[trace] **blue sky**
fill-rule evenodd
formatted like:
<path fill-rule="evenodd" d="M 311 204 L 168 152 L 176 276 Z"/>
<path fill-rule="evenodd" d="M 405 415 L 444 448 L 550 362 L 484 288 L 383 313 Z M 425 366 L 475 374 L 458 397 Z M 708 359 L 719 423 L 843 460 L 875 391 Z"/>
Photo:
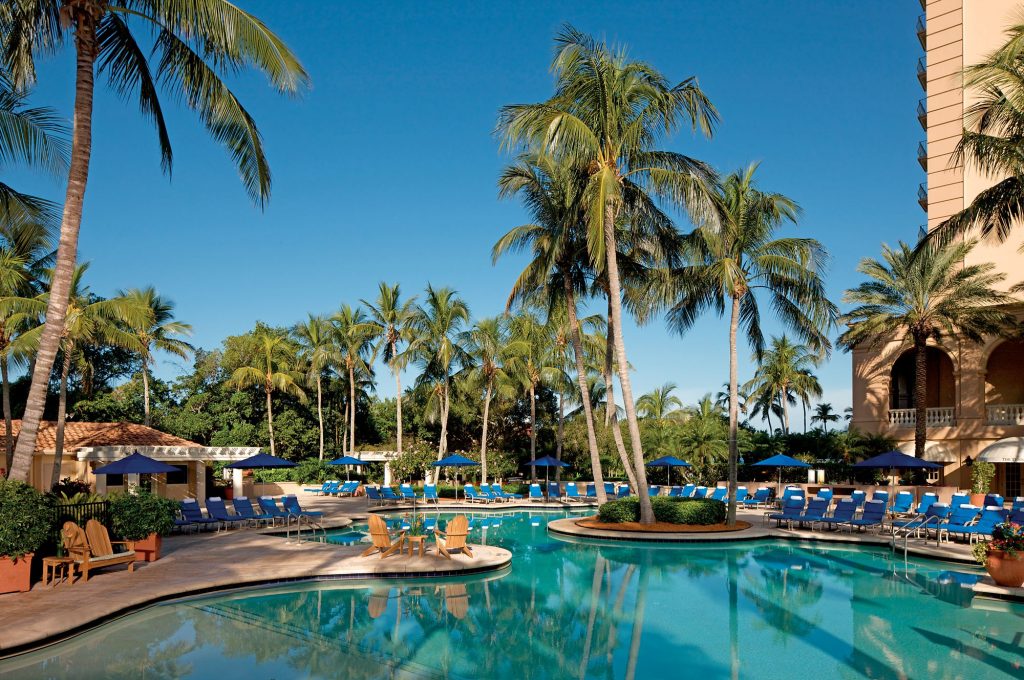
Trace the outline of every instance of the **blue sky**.
<path fill-rule="evenodd" d="M 492 267 L 489 248 L 504 231 L 527 220 L 517 203 L 497 200 L 496 177 L 506 161 L 492 133 L 499 106 L 545 99 L 551 92 L 552 39 L 562 22 L 630 46 L 631 55 L 652 62 L 674 81 L 694 74 L 723 116 L 712 141 L 681 134 L 665 144 L 729 171 L 759 160 L 761 187 L 792 196 L 806 211 L 795 233 L 819 238 L 834 256 L 827 284 L 835 298 L 860 279 L 854 270 L 860 258 L 877 254 L 881 242 L 912 239 L 924 217 L 914 198 L 923 175 L 914 155 L 923 133 L 915 118 L 916 101 L 922 96 L 913 68 L 921 50 L 914 32 L 917 2 L 730 1 L 507 3 L 368 3 L 254 0 L 240 3 L 261 17 L 295 49 L 312 76 L 313 88 L 298 100 L 276 96 L 255 77 L 241 77 L 235 88 L 263 131 L 275 181 L 270 205 L 262 213 L 249 202 L 224 150 L 209 140 L 190 112 L 164 100 L 176 157 L 172 179 L 161 174 L 155 136 L 136 110 L 101 88 L 95 106 L 94 153 L 81 239 L 81 259 L 92 261 L 89 283 L 97 294 L 150 283 L 177 302 L 179 317 L 195 325 L 194 343 L 213 349 L 224 336 L 249 330 L 257 319 L 283 325 L 374 295 L 378 280 L 399 281 L 407 295 L 421 291 L 426 282 L 454 287 L 467 299 L 475 316 L 498 314 L 522 261 L 511 258 Z M 683 338 L 670 335 L 660 322 L 625 329 L 637 395 L 671 379 L 687 402 L 719 387 L 728 375 L 725 321 L 710 316 Z M 33 102 L 71 111 L 73 55 L 69 49 L 44 63 Z M 850 357 L 838 351 L 819 372 L 828 400 L 839 410 L 850 403 Z M 17 186 L 59 199 L 63 189 L 42 178 L 15 173 Z M 750 377 L 749 351 L 741 350 L 741 380 Z M 180 368 L 168 359 L 159 370 L 167 378 Z M 392 382 L 382 375 L 380 393 L 393 394 Z"/>

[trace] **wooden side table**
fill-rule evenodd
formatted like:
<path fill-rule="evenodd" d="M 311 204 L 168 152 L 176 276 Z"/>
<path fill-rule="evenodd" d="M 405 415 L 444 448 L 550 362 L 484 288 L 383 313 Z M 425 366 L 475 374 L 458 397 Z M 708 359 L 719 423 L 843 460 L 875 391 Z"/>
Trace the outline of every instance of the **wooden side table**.
<path fill-rule="evenodd" d="M 74 567 L 74 560 L 69 557 L 50 556 L 43 558 L 42 562 L 43 568 L 43 582 L 45 587 L 51 585 L 54 587 L 64 582 L 70 582 L 73 575 Z"/>
<path fill-rule="evenodd" d="M 408 553 L 411 557 L 415 552 L 417 545 L 419 549 L 419 554 L 421 557 L 425 554 L 427 534 L 421 535 L 408 535 L 405 537 L 408 547 Z"/>

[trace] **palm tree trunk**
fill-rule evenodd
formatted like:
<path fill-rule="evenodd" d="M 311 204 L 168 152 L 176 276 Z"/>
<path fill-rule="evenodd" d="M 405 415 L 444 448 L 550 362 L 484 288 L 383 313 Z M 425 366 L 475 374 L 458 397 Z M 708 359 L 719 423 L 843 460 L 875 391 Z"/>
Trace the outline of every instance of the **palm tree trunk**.
<path fill-rule="evenodd" d="M 94 83 L 94 63 L 96 54 L 95 21 L 87 10 L 74 13 L 76 44 L 76 81 L 71 158 L 58 247 L 43 330 L 40 339 L 22 424 L 12 462 L 9 478 L 27 483 L 39 427 L 44 412 L 50 376 L 63 331 L 76 260 L 84 197 L 88 179 L 91 154 L 91 131 Z"/>
<path fill-rule="evenodd" d="M 266 399 L 266 403 L 268 422 L 268 426 L 270 445 L 270 451 L 271 455 L 276 455 L 275 443 L 273 427 L 272 398 L 272 391 L 269 387 L 265 389 Z"/>
<path fill-rule="evenodd" d="M 570 326 L 570 337 L 574 355 L 578 385 L 585 418 L 590 459 L 598 504 L 606 503 L 607 499 L 604 489 L 603 475 L 596 435 L 594 416 L 588 390 L 582 342 L 582 335 L 577 313 L 575 296 L 570 279 L 566 274 L 563 279 L 566 296 L 566 303 Z"/>
<path fill-rule="evenodd" d="M 325 450 L 325 435 L 323 414 L 322 401 L 322 376 L 318 374 L 316 382 L 317 392 L 317 408 L 319 431 L 319 460 L 323 461 Z"/>
<path fill-rule="evenodd" d="M 783 426 L 784 434 L 789 434 L 790 430 L 790 423 L 788 407 L 788 386 L 784 385 L 779 398 L 783 414 Z"/>
<path fill-rule="evenodd" d="M 634 489 L 638 488 L 636 476 L 626 451 L 620 426 L 618 422 L 615 395 L 613 371 L 614 359 L 613 361 L 614 352 L 611 327 L 607 330 L 605 361 L 603 372 L 603 378 L 605 382 L 606 417 L 605 421 L 606 427 L 610 427 L 617 451 L 630 485 Z M 608 302 L 608 313 L 609 325 L 611 322 L 611 304 L 609 295 Z"/>
<path fill-rule="evenodd" d="M 805 435 L 807 432 L 807 401 L 803 399 L 800 401 L 802 402 L 803 424 L 803 431 Z"/>
<path fill-rule="evenodd" d="M 148 427 L 151 425 L 150 398 L 150 391 L 146 361 L 144 358 L 142 366 L 142 377 L 144 392 L 144 425 Z"/>
<path fill-rule="evenodd" d="M 645 565 L 640 567 L 633 619 L 630 645 L 625 676 L 625 680 L 634 680 L 639 657 L 647 595 L 649 584 L 649 566 Z"/>
<path fill-rule="evenodd" d="M 399 454 L 403 453 L 403 444 L 402 439 L 403 431 L 402 408 L 402 393 L 400 375 L 397 365 L 393 365 L 393 371 L 396 383 L 396 447 Z M 392 345 L 392 355 L 396 350 L 394 342 Z"/>
<path fill-rule="evenodd" d="M 531 452 L 531 460 L 536 460 L 536 403 L 535 388 L 531 381 L 530 393 L 530 430 Z M 531 483 L 536 482 L 536 467 L 531 464 Z"/>
<path fill-rule="evenodd" d="M 2 380 L 2 402 L 5 425 L 6 470 L 10 470 L 13 461 L 14 445 L 12 414 L 10 398 L 10 388 L 8 358 L 6 354 L 0 355 L 0 380 Z"/>
<path fill-rule="evenodd" d="M 349 366 L 350 396 L 350 400 L 351 409 L 349 415 L 351 420 L 349 429 L 350 447 L 350 451 L 354 456 L 356 439 L 355 435 L 356 425 L 356 408 L 357 404 L 356 399 L 354 371 L 354 367 L 350 362 Z"/>
<path fill-rule="evenodd" d="M 564 432 L 564 394 L 560 386 L 558 397 L 558 416 L 556 434 L 556 460 L 562 461 L 563 440 Z M 557 467 L 555 471 L 556 482 L 561 482 L 561 467 Z"/>
<path fill-rule="evenodd" d="M 347 449 L 348 443 L 349 402 L 347 398 L 343 398 L 344 407 L 342 423 L 339 428 L 341 436 L 341 449 L 343 453 L 350 453 Z"/>
<path fill-rule="evenodd" d="M 736 522 L 736 492 L 738 481 L 738 365 L 737 336 L 740 308 L 740 297 L 733 296 L 729 332 L 729 442 L 728 475 L 729 495 L 727 513 L 727 526 L 734 526 Z"/>
<path fill-rule="evenodd" d="M 61 369 L 57 420 L 55 437 L 54 458 L 51 474 L 51 483 L 49 488 L 53 489 L 59 482 L 61 478 L 66 416 L 67 394 L 67 383 L 71 365 L 71 351 L 65 353 Z"/>
<path fill-rule="evenodd" d="M 487 449 L 488 437 L 489 415 L 489 408 L 492 396 L 492 382 L 489 380 L 486 387 L 483 409 L 483 418 L 481 440 L 481 483 L 487 483 Z"/>
<path fill-rule="evenodd" d="M 914 336 L 915 358 L 915 408 L 916 412 L 915 433 L 915 457 L 924 459 L 925 448 L 927 437 L 927 356 L 926 335 L 917 332 Z"/>

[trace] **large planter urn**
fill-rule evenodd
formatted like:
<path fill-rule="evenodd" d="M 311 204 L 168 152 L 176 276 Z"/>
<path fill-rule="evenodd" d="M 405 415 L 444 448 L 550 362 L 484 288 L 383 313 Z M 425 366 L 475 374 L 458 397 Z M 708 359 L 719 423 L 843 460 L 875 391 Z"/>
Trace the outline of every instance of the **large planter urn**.
<path fill-rule="evenodd" d="M 31 568 L 33 553 L 29 553 L 19 558 L 13 558 L 5 556 L 0 557 L 0 593 L 25 592 L 31 590 Z"/>
<path fill-rule="evenodd" d="M 980 508 L 984 507 L 984 502 L 987 494 L 981 493 L 980 494 L 972 493 L 970 496 L 970 504 L 976 507 Z"/>
<path fill-rule="evenodd" d="M 1008 587 L 1024 587 L 1024 553 L 1019 553 L 1012 557 L 1008 556 L 1005 552 L 997 550 L 989 550 L 986 562 L 986 569 L 997 585 Z"/>
<path fill-rule="evenodd" d="M 137 559 L 151 562 L 159 560 L 162 543 L 162 538 L 158 533 L 154 533 L 142 540 L 134 542 L 134 549 L 137 555 Z"/>

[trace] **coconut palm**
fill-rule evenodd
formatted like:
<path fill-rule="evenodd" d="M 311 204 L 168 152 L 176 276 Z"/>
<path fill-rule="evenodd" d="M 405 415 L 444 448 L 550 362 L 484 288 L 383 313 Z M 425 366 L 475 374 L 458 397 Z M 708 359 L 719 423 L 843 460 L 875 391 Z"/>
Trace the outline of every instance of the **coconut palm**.
<path fill-rule="evenodd" d="M 137 99 L 142 113 L 156 128 L 163 170 L 171 171 L 172 151 L 158 92 L 160 88 L 195 111 L 211 136 L 228 149 L 248 194 L 260 206 L 269 198 L 271 180 L 261 137 L 254 120 L 223 79 L 248 66 L 264 73 L 275 91 L 294 94 L 308 85 L 308 76 L 292 52 L 262 21 L 226 0 L 199 0 L 183 3 L 166 0 L 124 0 L 114 5 L 104 0 L 19 0 L 4 3 L 0 12 L 0 41 L 3 45 L 3 65 L 17 90 L 31 86 L 36 78 L 36 59 L 55 53 L 68 41 L 74 46 L 76 65 L 72 147 L 52 287 L 11 474 L 13 479 L 26 480 L 45 401 L 51 369 L 58 351 L 74 273 L 84 197 L 88 181 L 92 146 L 92 120 L 95 76 L 103 73 L 115 95 Z M 144 32 L 143 49 L 134 35 Z"/>
<path fill-rule="evenodd" d="M 341 365 L 348 377 L 349 396 L 348 401 L 348 452 L 354 454 L 356 443 L 356 416 L 357 406 L 356 395 L 357 373 L 372 376 L 373 350 L 373 339 L 377 329 L 362 310 L 344 303 L 336 314 L 332 316 L 333 335 L 337 353 L 341 360 Z"/>
<path fill-rule="evenodd" d="M 681 400 L 676 396 L 672 394 L 678 387 L 674 382 L 667 382 L 661 386 L 640 396 L 637 402 L 636 409 L 641 418 L 647 418 L 659 421 L 665 420 L 680 412 L 683 405 Z"/>
<path fill-rule="evenodd" d="M 945 337 L 960 336 L 969 340 L 980 341 L 984 335 L 1004 332 L 1015 324 L 1014 318 L 1001 307 L 1016 300 L 995 288 L 1005 277 L 990 263 L 965 265 L 965 259 L 977 241 L 971 241 L 944 244 L 937 242 L 915 249 L 901 242 L 895 249 L 883 244 L 882 261 L 868 257 L 859 264 L 858 271 L 870 279 L 845 292 L 844 302 L 856 306 L 840 320 L 849 326 L 837 341 L 848 350 L 861 345 L 871 347 L 894 340 L 914 348 L 915 356 L 915 382 L 914 403 L 916 410 L 915 455 L 923 458 L 927 432 L 927 344 Z"/>
<path fill-rule="evenodd" d="M 481 482 L 487 483 L 487 461 L 488 435 L 491 401 L 497 394 L 511 399 L 515 393 L 511 378 L 506 369 L 511 357 L 522 350 L 522 342 L 510 340 L 502 316 L 478 320 L 473 327 L 463 333 L 460 341 L 471 363 L 467 368 L 466 378 L 468 383 L 483 390 L 481 442 L 480 446 Z"/>
<path fill-rule="evenodd" d="M 529 398 L 530 408 L 530 449 L 531 459 L 535 459 L 538 428 L 536 409 L 536 400 L 538 388 L 555 382 L 564 377 L 555 349 L 550 327 L 541 323 L 531 312 L 522 312 L 510 319 L 509 328 L 511 338 L 518 343 L 520 349 L 513 355 L 509 364 L 509 371 Z M 535 469 L 531 466 L 532 475 Z"/>
<path fill-rule="evenodd" d="M 367 307 L 378 342 L 373 352 L 381 355 L 384 361 L 392 370 L 396 385 L 396 448 L 400 455 L 403 451 L 402 391 L 400 373 L 405 366 L 402 355 L 399 351 L 399 344 L 408 342 L 415 310 L 415 297 L 402 301 L 399 284 L 390 285 L 380 281 L 378 298 L 374 304 L 362 299 L 362 304 Z"/>
<path fill-rule="evenodd" d="M 830 403 L 818 403 L 815 408 L 811 420 L 812 423 L 821 423 L 824 433 L 828 434 L 828 424 L 840 421 L 840 415 L 836 413 Z"/>
<path fill-rule="evenodd" d="M 323 413 L 323 381 L 324 373 L 341 364 L 341 358 L 335 344 L 330 321 L 324 317 L 310 314 L 305 322 L 297 323 L 292 331 L 299 345 L 301 359 L 307 370 L 307 381 L 315 384 L 317 395 L 317 414 L 319 433 L 319 459 L 323 460 L 325 452 L 325 429 Z"/>
<path fill-rule="evenodd" d="M 127 329 L 137 337 L 142 362 L 141 371 L 143 383 L 144 407 L 144 425 L 151 425 L 149 370 L 154 361 L 154 354 L 159 351 L 175 355 L 185 360 L 194 351 L 194 347 L 179 336 L 191 335 L 192 325 L 174 319 L 174 302 L 159 295 L 153 287 L 142 288 L 119 292 L 118 296 L 130 299 L 136 306 L 150 310 L 141 323 Z"/>
<path fill-rule="evenodd" d="M 239 390 L 260 386 L 265 395 L 271 456 L 276 454 L 273 417 L 272 399 L 275 392 L 287 393 L 305 404 L 306 396 L 299 384 L 302 380 L 302 375 L 294 369 L 296 362 L 296 349 L 289 337 L 283 333 L 262 326 L 253 334 L 246 337 L 246 345 L 247 364 L 235 369 L 226 384 L 230 387 Z"/>
<path fill-rule="evenodd" d="M 716 219 L 694 230 L 688 244 L 694 261 L 670 276 L 668 297 L 671 305 L 666 319 L 671 330 L 684 334 L 704 311 L 712 310 L 721 316 L 728 310 L 730 363 L 729 382 L 729 497 L 728 524 L 735 523 L 738 450 L 737 444 L 739 401 L 737 334 L 742 327 L 756 356 L 764 352 L 764 340 L 761 328 L 761 298 L 766 297 L 782 323 L 818 351 L 827 352 L 830 348 L 827 333 L 835 323 L 837 308 L 827 299 L 822 278 L 827 253 L 817 240 L 805 238 L 775 238 L 775 232 L 785 222 L 796 222 L 800 209 L 793 200 L 781 194 L 764 192 L 755 187 L 754 174 L 757 168 L 756 163 L 723 179 L 716 190 Z"/>
<path fill-rule="evenodd" d="M 548 154 L 566 158 L 590 171 L 584 197 L 588 252 L 593 263 L 602 265 L 607 277 L 611 314 L 609 319 L 632 447 L 632 461 L 638 484 L 642 523 L 655 521 L 648 496 L 640 432 L 635 409 L 622 330 L 622 285 L 617 258 L 617 220 L 627 206 L 657 195 L 690 209 L 695 217 L 702 216 L 709 203 L 706 199 L 713 174 L 707 165 L 681 154 L 656 149 L 657 142 L 688 121 L 693 128 L 709 134 L 718 115 L 693 78 L 672 86 L 661 73 L 646 63 L 628 60 L 624 50 L 613 49 L 567 25 L 556 39 L 556 54 L 553 66 L 556 78 L 556 92 L 549 100 L 536 104 L 504 106 L 498 127 L 507 144 L 530 144 Z"/>
<path fill-rule="evenodd" d="M 744 387 L 756 400 L 767 394 L 768 403 L 777 403 L 782 413 L 783 432 L 788 434 L 790 430 L 789 406 L 799 401 L 806 403 L 811 397 L 821 394 L 821 387 L 811 370 L 817 363 L 817 355 L 803 345 L 794 343 L 784 334 L 778 337 L 773 337 L 769 348 L 754 360 L 759 362 L 754 376 Z"/>
<path fill-rule="evenodd" d="M 438 399 L 438 410 L 441 429 L 439 438 L 437 460 L 441 459 L 447 452 L 448 439 L 447 430 L 450 408 L 452 379 L 455 372 L 470 361 L 468 355 L 462 344 L 462 332 L 470 317 L 468 305 L 451 288 L 436 288 L 428 283 L 424 302 L 418 306 L 413 321 L 413 338 L 407 349 L 409 356 L 415 359 L 422 370 L 417 382 L 421 385 L 430 385 Z"/>

